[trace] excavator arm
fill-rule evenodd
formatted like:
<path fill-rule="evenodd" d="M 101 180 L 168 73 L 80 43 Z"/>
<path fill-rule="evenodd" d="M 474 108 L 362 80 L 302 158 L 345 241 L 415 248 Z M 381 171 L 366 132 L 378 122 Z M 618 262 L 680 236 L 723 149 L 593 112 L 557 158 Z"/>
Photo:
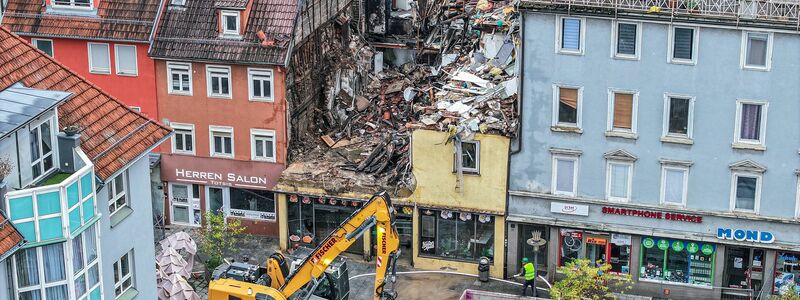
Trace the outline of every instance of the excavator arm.
<path fill-rule="evenodd" d="M 377 237 L 377 243 L 376 270 L 374 300 L 397 298 L 393 288 L 386 288 L 387 282 L 393 285 L 394 279 L 395 263 L 398 255 L 399 241 L 399 236 L 394 225 L 395 215 L 389 196 L 384 191 L 373 196 L 362 208 L 355 212 L 324 240 L 319 245 L 286 280 L 278 290 L 287 298 L 295 294 L 311 282 L 314 283 L 319 280 L 333 260 L 352 245 L 355 241 L 372 227 L 376 225 Z"/>

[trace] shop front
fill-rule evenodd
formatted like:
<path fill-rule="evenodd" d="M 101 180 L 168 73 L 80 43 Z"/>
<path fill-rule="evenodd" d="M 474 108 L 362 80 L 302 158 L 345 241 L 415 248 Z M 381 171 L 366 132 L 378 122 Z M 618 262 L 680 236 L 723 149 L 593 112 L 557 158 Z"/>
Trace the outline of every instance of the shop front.
<path fill-rule="evenodd" d="M 560 276 L 556 268 L 576 259 L 587 259 L 596 264 L 609 264 L 613 273 L 631 275 L 633 287 L 629 294 L 663 298 L 686 299 L 751 299 L 758 295 L 780 294 L 796 284 L 800 271 L 797 254 L 790 249 L 800 249 L 800 237 L 797 233 L 795 224 L 753 218 L 745 221 L 723 213 L 710 213 L 700 214 L 690 211 L 664 209 L 660 207 L 641 206 L 595 201 L 571 201 L 567 199 L 545 197 L 533 198 L 512 195 L 509 204 L 507 262 L 506 277 L 519 272 L 519 261 L 524 257 L 536 257 L 539 270 L 546 270 L 549 280 L 557 280 Z M 533 236 L 538 236 L 547 242 L 535 252 L 529 240 Z"/>
<path fill-rule="evenodd" d="M 229 218 L 234 218 L 241 221 L 247 233 L 274 236 L 278 233 L 276 195 L 271 189 L 275 186 L 275 180 L 280 173 L 282 167 L 276 164 L 213 158 L 190 157 L 179 155 L 163 155 L 161 165 L 162 179 L 165 183 L 167 199 L 165 203 L 166 220 L 171 224 L 189 226 L 200 226 L 203 220 L 203 213 L 209 211 L 223 214 Z"/>

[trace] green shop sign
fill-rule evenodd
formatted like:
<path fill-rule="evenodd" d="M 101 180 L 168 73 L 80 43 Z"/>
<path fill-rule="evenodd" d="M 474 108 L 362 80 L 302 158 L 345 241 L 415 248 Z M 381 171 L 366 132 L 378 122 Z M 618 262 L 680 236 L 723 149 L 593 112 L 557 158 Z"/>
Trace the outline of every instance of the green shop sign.
<path fill-rule="evenodd" d="M 704 244 L 701 248 L 701 252 L 706 255 L 710 255 L 714 253 L 714 247 L 710 244 Z"/>
<path fill-rule="evenodd" d="M 659 240 L 657 245 L 659 249 L 663 250 L 667 250 L 669 248 L 670 244 L 668 240 L 662 239 L 660 240 Z"/>
<path fill-rule="evenodd" d="M 684 247 L 684 243 L 681 241 L 673 241 L 671 246 L 672 248 L 675 252 L 679 252 L 683 251 Z"/>
<path fill-rule="evenodd" d="M 686 246 L 687 251 L 691 254 L 692 254 L 696 253 L 699 249 L 700 248 L 698 244 L 694 242 L 689 242 Z"/>
<path fill-rule="evenodd" d="M 649 237 L 644 239 L 643 238 L 642 244 L 645 248 L 649 249 L 653 247 L 655 243 L 653 239 Z"/>

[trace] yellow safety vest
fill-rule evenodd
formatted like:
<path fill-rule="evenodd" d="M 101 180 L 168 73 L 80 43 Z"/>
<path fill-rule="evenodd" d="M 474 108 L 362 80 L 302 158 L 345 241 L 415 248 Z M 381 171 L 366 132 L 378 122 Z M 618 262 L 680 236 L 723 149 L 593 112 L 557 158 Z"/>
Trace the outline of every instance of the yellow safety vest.
<path fill-rule="evenodd" d="M 525 280 L 534 280 L 536 276 L 535 272 L 535 268 L 533 264 L 529 262 L 530 263 L 525 264 L 524 267 L 525 275 L 524 273 Z"/>

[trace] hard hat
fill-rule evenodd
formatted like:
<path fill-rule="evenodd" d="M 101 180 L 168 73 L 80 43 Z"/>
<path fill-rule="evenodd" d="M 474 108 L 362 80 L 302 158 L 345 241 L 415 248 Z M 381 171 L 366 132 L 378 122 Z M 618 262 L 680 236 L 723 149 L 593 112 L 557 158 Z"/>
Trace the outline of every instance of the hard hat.
<path fill-rule="evenodd" d="M 527 257 L 524 257 L 522 260 L 522 262 L 527 263 L 529 261 Z"/>

